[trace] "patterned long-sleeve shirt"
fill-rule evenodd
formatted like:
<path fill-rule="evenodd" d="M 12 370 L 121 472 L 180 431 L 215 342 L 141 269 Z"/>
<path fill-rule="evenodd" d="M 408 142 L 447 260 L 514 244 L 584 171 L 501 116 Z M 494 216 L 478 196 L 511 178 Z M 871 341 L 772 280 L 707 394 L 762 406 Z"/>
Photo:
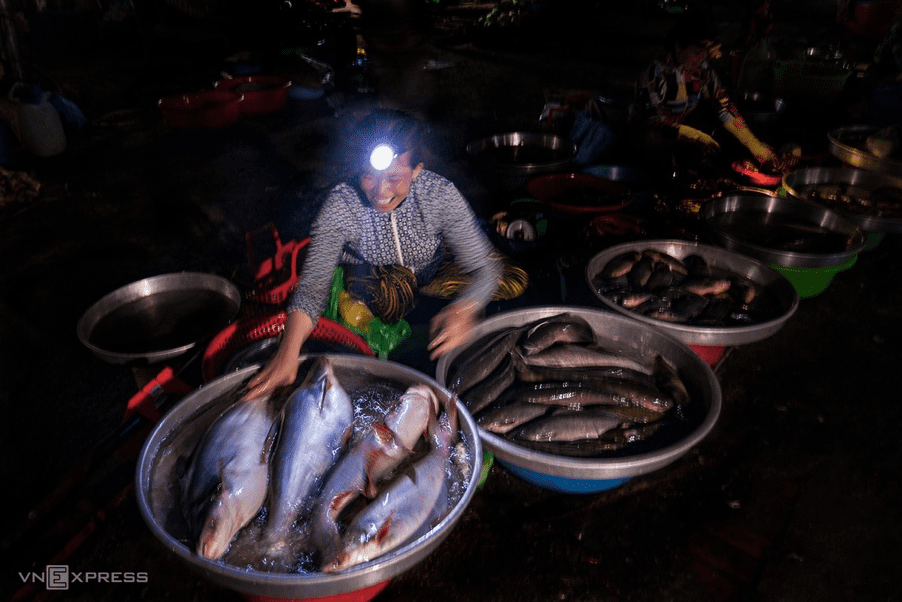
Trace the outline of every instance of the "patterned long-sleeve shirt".
<path fill-rule="evenodd" d="M 442 257 L 445 243 L 463 272 L 471 275 L 472 281 L 460 296 L 485 307 L 497 290 L 501 265 L 489 258 L 493 247 L 480 227 L 469 204 L 453 184 L 442 176 L 423 169 L 412 182 L 407 198 L 390 213 L 377 212 L 352 185 L 343 182 L 330 191 L 311 229 L 311 240 L 297 286 L 287 306 L 288 311 L 302 311 L 315 321 L 323 313 L 330 291 L 334 269 L 340 264 L 403 265 L 412 270 L 420 285 L 424 285 Z"/>
<path fill-rule="evenodd" d="M 738 110 L 711 65 L 705 60 L 698 71 L 685 73 L 676 64 L 671 54 L 664 59 L 653 61 L 639 79 L 636 89 L 636 101 L 633 106 L 632 120 L 644 120 L 654 126 L 673 129 L 683 124 L 702 102 L 707 103 L 716 111 L 720 123 L 727 124 L 733 122 L 739 124 L 743 123 Z"/>

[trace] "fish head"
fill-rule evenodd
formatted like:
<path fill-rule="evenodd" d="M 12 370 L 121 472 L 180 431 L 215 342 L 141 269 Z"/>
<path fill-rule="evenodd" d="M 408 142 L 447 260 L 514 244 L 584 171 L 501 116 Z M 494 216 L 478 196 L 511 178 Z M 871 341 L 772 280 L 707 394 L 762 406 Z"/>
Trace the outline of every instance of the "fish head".
<path fill-rule="evenodd" d="M 385 424 L 395 435 L 397 443 L 406 449 L 412 449 L 419 438 L 426 433 L 430 422 L 440 411 L 440 403 L 436 394 L 429 385 L 419 384 L 411 387 L 404 393 L 399 401 L 386 417 Z"/>
<path fill-rule="evenodd" d="M 241 526 L 235 526 L 233 518 L 228 511 L 228 507 L 221 498 L 215 502 L 209 509 L 198 540 L 197 551 L 198 555 L 211 560 L 216 560 L 222 557 L 228 549 L 233 536 Z"/>

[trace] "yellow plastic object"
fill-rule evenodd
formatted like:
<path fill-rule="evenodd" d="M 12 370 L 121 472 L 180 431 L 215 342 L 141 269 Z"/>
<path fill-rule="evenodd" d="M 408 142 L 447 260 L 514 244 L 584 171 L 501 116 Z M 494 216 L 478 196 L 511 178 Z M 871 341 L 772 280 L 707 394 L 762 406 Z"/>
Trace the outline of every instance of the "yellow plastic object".
<path fill-rule="evenodd" d="M 369 330 L 371 324 L 374 316 L 363 302 L 352 298 L 346 291 L 342 290 L 339 293 L 338 315 L 349 325 L 363 331 Z"/>

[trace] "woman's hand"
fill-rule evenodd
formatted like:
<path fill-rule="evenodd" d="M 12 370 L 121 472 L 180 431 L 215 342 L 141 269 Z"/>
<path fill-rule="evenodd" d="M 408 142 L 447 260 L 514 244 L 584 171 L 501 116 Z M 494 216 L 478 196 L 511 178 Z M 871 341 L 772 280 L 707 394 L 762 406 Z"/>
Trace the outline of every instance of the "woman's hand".
<path fill-rule="evenodd" d="M 283 334 L 276 352 L 266 365 L 247 383 L 247 390 L 241 399 L 246 400 L 263 397 L 269 397 L 273 392 L 281 387 L 292 385 L 296 379 L 299 366 L 298 358 L 303 344 L 309 336 L 314 327 L 313 321 L 304 312 L 289 312 L 287 318 Z"/>
<path fill-rule="evenodd" d="M 478 319 L 479 307 L 477 303 L 471 302 L 455 302 L 446 307 L 433 318 L 430 323 L 430 332 L 431 340 L 427 347 L 430 352 L 430 359 L 434 360 L 456 348 L 467 341 Z"/>
<path fill-rule="evenodd" d="M 706 156 L 712 156 L 717 155 L 720 151 L 720 145 L 713 137 L 695 128 L 689 126 L 681 125 L 677 129 L 678 141 L 690 143 L 700 148 Z"/>

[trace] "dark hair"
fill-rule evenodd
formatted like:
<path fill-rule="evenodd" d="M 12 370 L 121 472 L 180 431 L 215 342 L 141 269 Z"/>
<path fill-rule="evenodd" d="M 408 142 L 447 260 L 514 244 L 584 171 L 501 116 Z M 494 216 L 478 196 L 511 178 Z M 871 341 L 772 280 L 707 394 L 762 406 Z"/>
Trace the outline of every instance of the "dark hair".
<path fill-rule="evenodd" d="M 424 160 L 423 140 L 424 136 L 424 128 L 416 118 L 405 112 L 392 109 L 380 109 L 361 120 L 352 131 L 349 143 L 348 161 L 350 169 L 357 171 L 368 162 L 370 153 L 378 144 L 386 143 L 392 146 L 399 155 L 410 151 L 410 166 L 415 166 Z"/>
<path fill-rule="evenodd" d="M 706 42 L 711 41 L 716 39 L 717 35 L 716 27 L 703 15 L 695 13 L 690 13 L 684 15 L 668 32 L 665 41 L 669 50 L 674 50 L 678 43 L 682 48 L 694 45 L 702 46 Z"/>

